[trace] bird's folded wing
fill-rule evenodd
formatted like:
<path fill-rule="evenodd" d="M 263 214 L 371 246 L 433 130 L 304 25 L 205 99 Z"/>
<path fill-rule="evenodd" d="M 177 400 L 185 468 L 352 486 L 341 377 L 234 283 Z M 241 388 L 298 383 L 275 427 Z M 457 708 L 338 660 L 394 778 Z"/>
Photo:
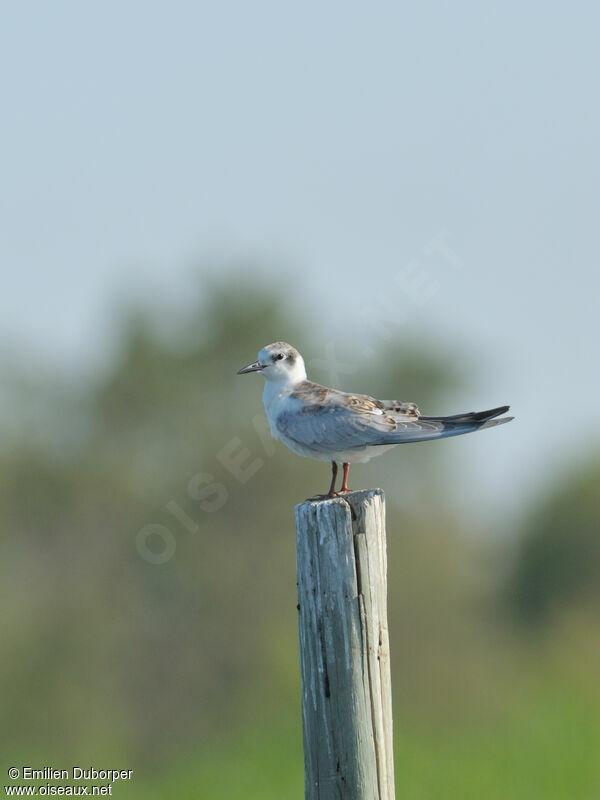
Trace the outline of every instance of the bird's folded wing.
<path fill-rule="evenodd" d="M 301 409 L 281 413 L 277 418 L 276 425 L 281 434 L 311 449 L 322 452 L 341 451 L 368 446 L 396 443 L 437 437 L 442 433 L 443 425 L 436 421 L 423 422 L 413 414 L 393 414 L 378 408 L 371 410 L 363 410 L 359 407 L 323 405 L 314 404 Z"/>

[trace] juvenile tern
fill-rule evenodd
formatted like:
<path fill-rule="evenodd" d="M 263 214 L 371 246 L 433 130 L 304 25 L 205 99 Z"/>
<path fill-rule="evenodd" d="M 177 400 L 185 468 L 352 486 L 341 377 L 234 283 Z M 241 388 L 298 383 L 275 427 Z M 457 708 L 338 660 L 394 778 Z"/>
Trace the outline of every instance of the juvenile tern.
<path fill-rule="evenodd" d="M 443 417 L 422 416 L 415 404 L 390 400 L 378 400 L 367 395 L 347 393 L 319 385 L 308 380 L 303 358 L 295 348 L 280 340 L 260 350 L 256 361 L 238 370 L 238 374 L 260 372 L 266 380 L 263 395 L 263 401 L 272 436 L 280 439 L 291 450 L 299 455 L 322 461 L 330 461 L 332 465 L 332 480 L 326 498 L 348 492 L 349 463 L 365 462 L 401 443 L 425 441 L 459 435 L 509 422 L 513 417 L 500 416 L 509 410 L 509 406 Z M 343 481 L 339 492 L 334 491 L 339 463 L 343 464 Z"/>

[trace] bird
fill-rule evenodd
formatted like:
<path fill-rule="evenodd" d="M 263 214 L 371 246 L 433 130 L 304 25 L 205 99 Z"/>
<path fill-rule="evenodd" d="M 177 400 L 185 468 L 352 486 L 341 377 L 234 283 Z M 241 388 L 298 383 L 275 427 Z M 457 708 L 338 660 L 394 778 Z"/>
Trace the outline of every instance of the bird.
<path fill-rule="evenodd" d="M 308 380 L 304 361 L 298 350 L 286 342 L 278 341 L 265 346 L 259 351 L 257 360 L 238 370 L 236 374 L 261 373 L 265 380 L 263 401 L 272 437 L 281 440 L 293 453 L 317 460 L 331 462 L 332 474 L 329 490 L 316 498 L 331 498 L 349 493 L 348 479 L 350 463 L 364 463 L 401 443 L 418 442 L 459 435 L 510 422 L 514 417 L 503 416 L 511 407 L 505 405 L 484 411 L 442 416 L 422 416 L 415 403 L 392 400 L 379 400 L 368 395 L 349 393 L 319 385 Z M 339 492 L 335 489 L 339 462 L 343 468 L 343 478 Z"/>

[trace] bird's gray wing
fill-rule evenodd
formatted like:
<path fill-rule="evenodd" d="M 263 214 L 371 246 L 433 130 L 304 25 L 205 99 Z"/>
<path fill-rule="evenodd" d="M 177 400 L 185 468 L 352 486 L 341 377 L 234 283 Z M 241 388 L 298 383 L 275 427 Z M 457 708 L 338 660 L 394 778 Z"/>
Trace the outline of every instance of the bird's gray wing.
<path fill-rule="evenodd" d="M 311 449 L 324 452 L 339 451 L 387 443 L 390 437 L 403 432 L 416 434 L 420 429 L 418 408 L 412 403 L 401 403 L 397 401 L 381 401 L 365 395 L 344 393 L 314 384 L 307 381 L 296 389 L 292 396 L 298 403 L 296 409 L 286 411 L 277 416 L 276 425 L 281 434 Z M 426 426 L 430 431 L 438 427 L 434 422 Z"/>
<path fill-rule="evenodd" d="M 507 421 L 511 418 L 491 419 L 506 411 L 507 406 L 485 412 L 464 414 L 451 417 L 420 417 L 414 404 L 398 404 L 394 401 L 379 401 L 364 395 L 351 395 L 312 385 L 301 392 L 297 392 L 297 399 L 303 400 L 296 409 L 283 412 L 276 420 L 276 426 L 283 435 L 313 450 L 323 452 L 342 451 L 370 446 L 386 445 L 421 441 L 458 435 Z"/>

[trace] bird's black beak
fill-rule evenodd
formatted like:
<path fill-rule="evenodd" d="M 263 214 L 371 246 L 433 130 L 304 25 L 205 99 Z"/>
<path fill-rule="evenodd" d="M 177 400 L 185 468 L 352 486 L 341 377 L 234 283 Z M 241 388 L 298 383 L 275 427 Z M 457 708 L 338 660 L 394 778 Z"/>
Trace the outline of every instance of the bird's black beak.
<path fill-rule="evenodd" d="M 250 364 L 238 370 L 237 373 L 239 375 L 262 370 L 265 365 L 258 361 Z"/>

